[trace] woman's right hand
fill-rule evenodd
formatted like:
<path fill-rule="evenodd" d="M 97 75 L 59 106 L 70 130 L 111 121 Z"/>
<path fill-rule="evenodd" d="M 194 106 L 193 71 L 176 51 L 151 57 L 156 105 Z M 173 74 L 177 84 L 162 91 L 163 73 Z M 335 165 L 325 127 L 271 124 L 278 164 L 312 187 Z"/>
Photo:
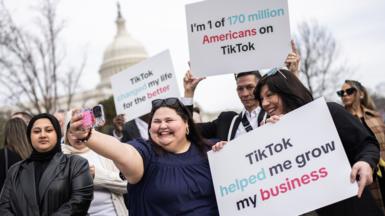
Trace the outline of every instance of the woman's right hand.
<path fill-rule="evenodd" d="M 212 146 L 212 150 L 215 152 L 220 151 L 223 147 L 226 143 L 227 145 L 227 141 L 220 141 L 218 142 Z"/>
<path fill-rule="evenodd" d="M 82 126 L 82 114 L 80 110 L 81 109 L 77 109 L 73 110 L 71 119 L 70 123 L 70 127 L 69 129 L 74 137 L 77 139 L 83 139 L 88 136 L 89 131 L 84 129 Z"/>

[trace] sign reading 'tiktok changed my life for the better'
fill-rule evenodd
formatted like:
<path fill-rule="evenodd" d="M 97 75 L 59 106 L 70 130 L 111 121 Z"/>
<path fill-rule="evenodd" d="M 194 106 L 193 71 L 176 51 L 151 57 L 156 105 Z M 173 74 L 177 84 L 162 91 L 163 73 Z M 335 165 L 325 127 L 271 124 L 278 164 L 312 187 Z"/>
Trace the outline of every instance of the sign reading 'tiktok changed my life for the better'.
<path fill-rule="evenodd" d="M 179 92 L 171 59 L 170 51 L 165 51 L 153 57 L 131 67 L 111 77 L 111 82 L 114 99 L 115 107 L 117 114 L 125 114 L 126 120 L 130 120 L 148 113 L 151 111 L 151 101 L 155 99 L 171 97 L 179 97 Z"/>
<path fill-rule="evenodd" d="M 325 100 L 321 98 L 287 114 L 278 123 L 264 125 L 227 143 L 221 151 L 208 153 L 211 171 L 219 210 L 221 215 L 262 215 L 277 216 L 281 215 L 296 216 L 350 197 L 356 195 L 358 188 L 356 183 L 350 183 L 350 176 L 351 168 L 327 106 Z"/>
<path fill-rule="evenodd" d="M 194 75 L 199 76 L 206 76 L 230 73 L 237 73 L 247 71 L 281 66 L 290 50 L 290 31 L 289 16 L 287 0 L 244 0 L 240 1 L 205 1 L 186 5 L 186 14 L 191 68 Z"/>

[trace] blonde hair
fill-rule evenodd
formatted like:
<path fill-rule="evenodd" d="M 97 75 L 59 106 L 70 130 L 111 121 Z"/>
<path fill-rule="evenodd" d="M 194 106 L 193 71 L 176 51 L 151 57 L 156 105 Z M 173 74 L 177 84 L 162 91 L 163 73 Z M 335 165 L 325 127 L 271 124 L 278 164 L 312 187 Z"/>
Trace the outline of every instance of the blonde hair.
<path fill-rule="evenodd" d="M 362 98 L 358 97 L 360 101 L 360 104 L 366 108 L 371 110 L 376 111 L 377 109 L 375 104 L 373 100 L 369 95 L 366 88 L 359 82 L 354 80 L 345 80 L 345 83 L 350 85 L 358 90 L 358 91 L 363 93 L 363 97 Z"/>
<path fill-rule="evenodd" d="M 25 123 L 22 119 L 18 118 L 15 118 L 8 120 L 5 126 L 4 131 L 4 146 L 18 154 L 22 159 L 24 159 L 28 158 L 32 151 L 32 148 L 27 138 L 27 127 Z"/>

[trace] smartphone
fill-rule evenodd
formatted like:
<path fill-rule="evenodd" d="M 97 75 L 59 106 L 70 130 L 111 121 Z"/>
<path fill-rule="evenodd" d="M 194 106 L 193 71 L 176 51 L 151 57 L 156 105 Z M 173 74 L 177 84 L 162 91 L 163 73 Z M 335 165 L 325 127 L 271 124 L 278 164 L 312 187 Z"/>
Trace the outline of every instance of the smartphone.
<path fill-rule="evenodd" d="M 103 105 L 99 104 L 97 105 L 92 108 L 92 112 L 94 116 L 95 122 L 94 126 L 96 127 L 100 127 L 104 125 L 105 123 L 105 117 Z"/>
<path fill-rule="evenodd" d="M 95 118 L 91 109 L 82 109 L 81 114 L 82 112 L 82 127 L 85 129 L 89 129 L 93 127 L 95 123 Z"/>
<path fill-rule="evenodd" d="M 105 123 L 105 118 L 103 106 L 100 104 L 96 106 L 95 106 L 91 109 L 83 109 L 82 112 L 82 127 L 85 129 L 89 129 L 93 127 L 99 127 L 104 125 Z"/>

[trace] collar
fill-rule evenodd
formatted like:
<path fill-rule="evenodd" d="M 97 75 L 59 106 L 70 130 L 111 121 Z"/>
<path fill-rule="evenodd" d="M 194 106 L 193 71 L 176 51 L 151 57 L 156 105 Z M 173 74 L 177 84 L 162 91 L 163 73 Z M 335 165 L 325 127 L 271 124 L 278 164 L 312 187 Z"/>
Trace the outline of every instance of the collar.
<path fill-rule="evenodd" d="M 253 118 L 257 118 L 257 117 L 261 110 L 261 107 L 259 106 L 257 107 L 253 110 L 250 112 L 245 109 L 243 109 L 242 114 L 242 118 L 245 114 L 249 119 Z"/>

